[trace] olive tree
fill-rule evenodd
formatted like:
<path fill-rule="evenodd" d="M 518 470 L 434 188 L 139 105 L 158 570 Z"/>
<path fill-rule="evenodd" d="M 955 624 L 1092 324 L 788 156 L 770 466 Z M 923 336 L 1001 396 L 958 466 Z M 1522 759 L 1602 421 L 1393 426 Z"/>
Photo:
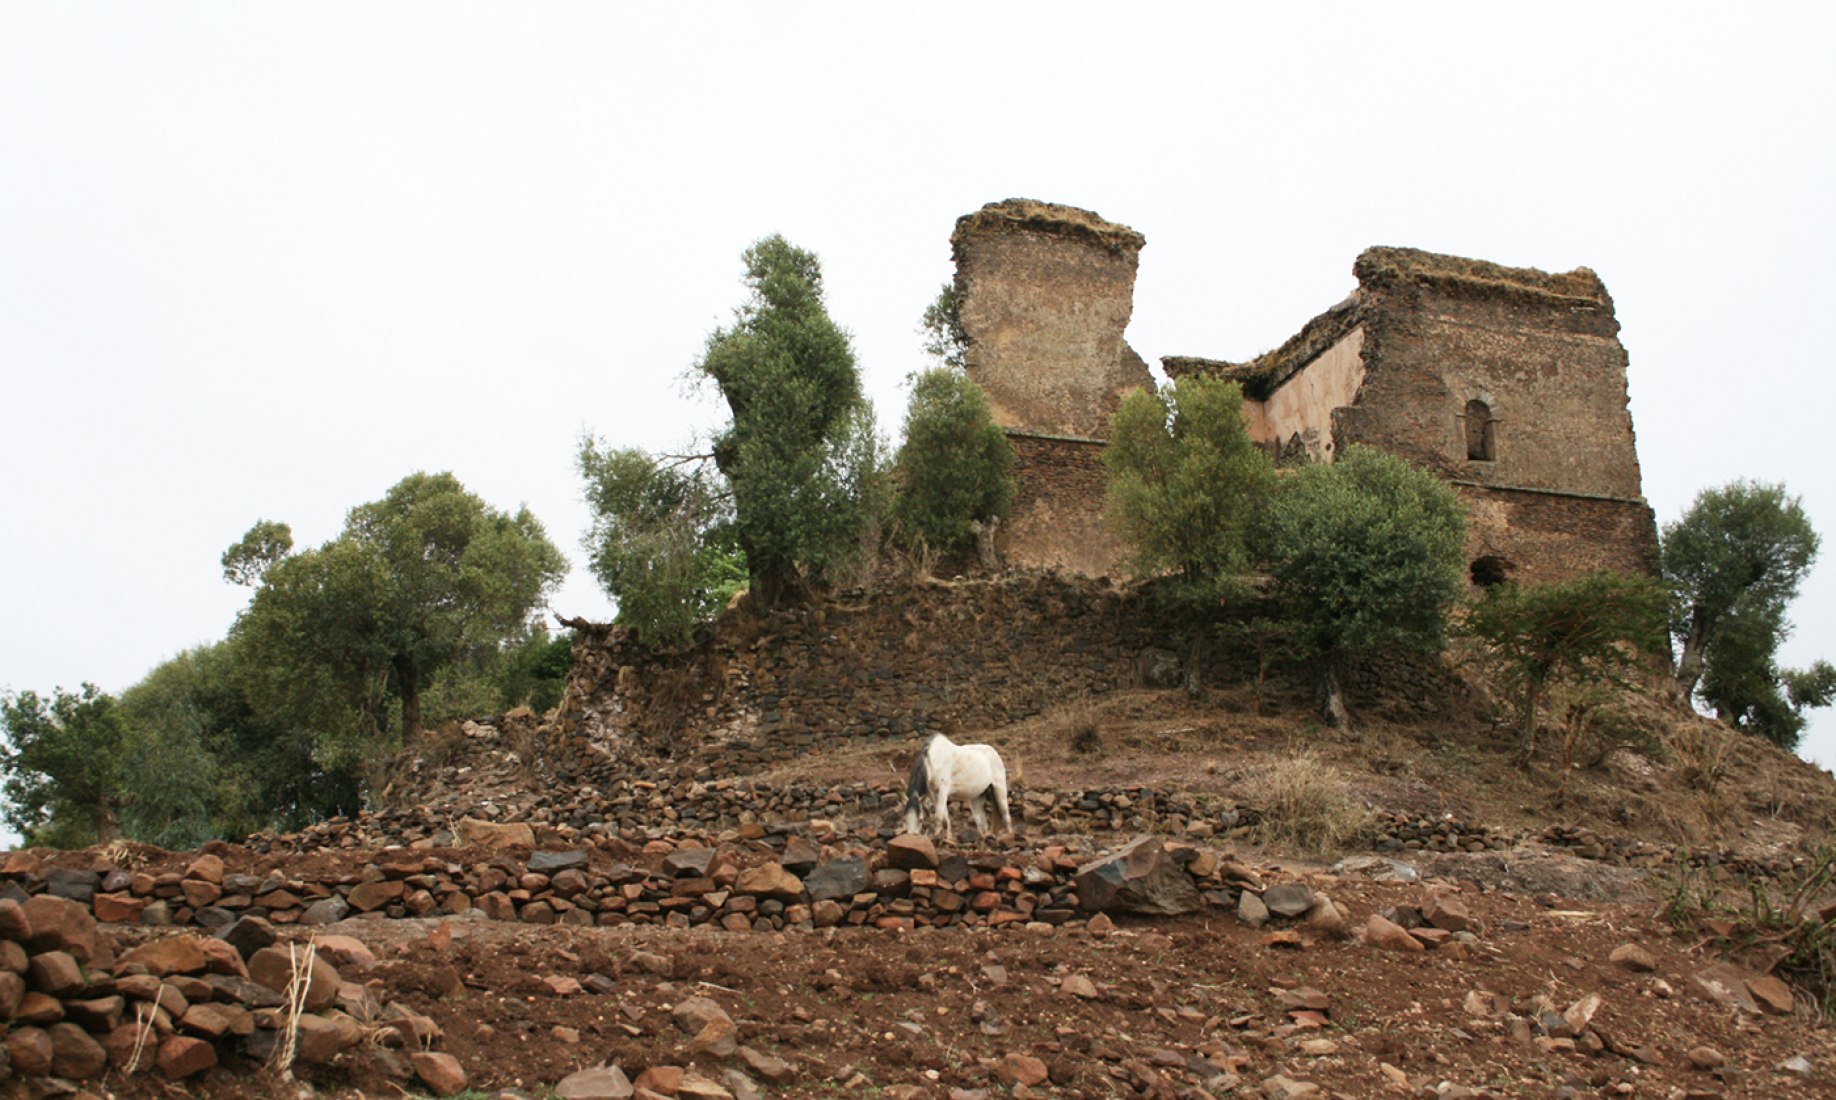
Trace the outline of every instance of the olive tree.
<path fill-rule="evenodd" d="M 1342 683 L 1351 659 L 1393 652 L 1428 654 L 1439 652 L 1444 643 L 1449 612 L 1463 590 L 1462 551 L 1466 520 L 1457 497 L 1443 481 L 1402 459 L 1368 446 L 1351 446 L 1329 464 L 1306 465 L 1283 478 L 1261 525 L 1257 543 L 1274 579 L 1274 591 L 1294 648 L 1308 657 L 1319 675 L 1323 715 L 1332 726 L 1349 723 Z"/>

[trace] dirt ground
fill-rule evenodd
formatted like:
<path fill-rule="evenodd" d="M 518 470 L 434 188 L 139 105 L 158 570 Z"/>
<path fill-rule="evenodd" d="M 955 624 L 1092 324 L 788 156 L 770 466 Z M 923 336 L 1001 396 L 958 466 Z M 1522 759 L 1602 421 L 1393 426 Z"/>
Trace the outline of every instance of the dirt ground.
<path fill-rule="evenodd" d="M 344 974 L 440 1024 L 432 1048 L 453 1054 L 469 1074 L 469 1096 L 546 1097 L 571 1072 L 607 1063 L 636 1079 L 648 1068 L 684 1067 L 745 1096 L 899 1098 L 1051 1097 L 1186 1100 L 1232 1096 L 1768 1097 L 1836 1095 L 1836 1037 L 1802 990 L 1787 1014 L 1742 1009 L 1708 995 L 1696 977 L 1731 954 L 1755 962 L 1700 918 L 1676 926 L 1663 912 L 1682 885 L 1528 846 L 1482 857 L 1501 874 L 1459 877 L 1444 857 L 1415 861 L 1448 877 L 1405 883 L 1371 881 L 1219 837 L 1272 882 L 1302 881 L 1333 898 L 1359 934 L 1346 939 L 1278 924 L 1256 929 L 1223 906 L 1185 917 L 978 928 L 734 933 L 707 928 L 531 926 L 477 919 L 346 921 L 324 930 L 362 939 L 379 960 L 366 972 Z M 1833 788 L 1827 775 L 1773 751 L 1750 751 L 1688 721 L 1663 758 L 1624 753 L 1574 770 L 1565 785 L 1553 757 L 1517 767 L 1495 729 L 1464 713 L 1423 721 L 1368 715 L 1356 737 L 1323 732 L 1305 716 L 1305 699 L 1139 692 L 1070 707 L 1017 727 L 964 734 L 999 745 L 1032 789 L 1135 785 L 1231 796 L 1274 759 L 1305 746 L 1332 764 L 1370 804 L 1527 830 L 1565 821 L 1671 844 L 1713 843 L 1752 853 L 1807 853 L 1828 837 Z M 405 1075 L 399 1052 L 368 1044 L 289 1083 L 247 1062 L 178 1084 L 110 1076 L 95 1091 L 121 1097 L 421 1096 L 427 1086 Z M 1470 940 L 1402 954 L 1362 939 L 1370 915 L 1423 906 L 1432 891 L 1453 889 L 1478 923 Z M 766 778 L 881 781 L 905 767 L 910 746 L 878 746 L 814 756 Z M 698 996 L 729 1013 L 746 1052 L 724 1056 L 697 1050 L 670 1010 Z M 264 855 L 223 847 L 231 871 L 355 869 L 378 853 L 336 850 Z M 1510 872 L 1554 859 L 1579 876 L 1621 874 L 1612 902 L 1575 900 L 1586 891 L 1511 884 Z M 1609 957 L 1626 943 L 1649 951 L 1655 969 L 1634 971 Z M 1098 731 L 1094 752 L 1066 752 L 1069 736 L 1086 725 Z M 1592 1016 L 1569 1037 L 1556 1017 L 1584 1017 Z M 133 927 L 117 933 L 129 941 L 161 933 Z M 1015 861 L 1049 838 L 1029 835 Z"/>
<path fill-rule="evenodd" d="M 1642 907 L 1570 907 L 1561 902 L 1467 892 L 1460 898 L 1485 927 L 1471 946 L 1403 955 L 1352 940 L 1313 938 L 1275 944 L 1228 912 L 1165 920 L 1121 920 L 1114 932 L 923 930 L 900 934 L 856 929 L 762 935 L 646 928 L 538 928 L 486 921 L 348 921 L 326 930 L 361 937 L 379 960 L 360 976 L 441 1024 L 440 1048 L 458 1057 L 480 1094 L 540 1097 L 574 1070 L 609 1062 L 634 1077 L 650 1066 L 691 1067 L 716 1080 L 742 1060 L 692 1053 L 670 1010 L 691 995 L 712 999 L 737 1022 L 740 1043 L 788 1063 L 790 1076 L 780 1085 L 757 1079 L 762 1094 L 788 1097 L 1010 1095 L 1001 1067 L 1010 1054 L 1039 1059 L 1049 1081 L 1011 1094 L 1069 1098 L 1255 1095 L 1276 1075 L 1350 1098 L 1409 1094 L 1445 1082 L 1512 1098 L 1575 1095 L 1766 1097 L 1836 1095 L 1836 1041 L 1807 1005 L 1792 1017 L 1746 1014 L 1701 996 L 1691 978 L 1718 958 L 1702 936 L 1677 934 Z M 1503 1013 L 1563 1012 L 1592 994 L 1602 999 L 1590 1026 L 1610 1047 L 1598 1053 L 1512 1034 Z M 118 1084 L 115 1096 L 275 1097 L 288 1091 L 266 1071 L 218 1072 L 203 1085 Z M 1368 913 L 1422 903 L 1423 887 L 1314 875 L 1309 880 L 1361 921 Z M 303 1070 L 318 1096 L 394 1096 L 413 1091 L 358 1053 L 340 1067 Z M 1657 969 L 1638 974 L 1608 961 L 1623 943 L 1643 945 Z M 1726 1056 L 1719 1070 L 1695 1068 L 1689 1052 L 1706 1046 Z M 1795 1056 L 1810 1062 L 1807 1076 L 1778 1069 Z M 1317 1016 L 1289 1014 L 1293 1005 L 1323 1006 Z"/>

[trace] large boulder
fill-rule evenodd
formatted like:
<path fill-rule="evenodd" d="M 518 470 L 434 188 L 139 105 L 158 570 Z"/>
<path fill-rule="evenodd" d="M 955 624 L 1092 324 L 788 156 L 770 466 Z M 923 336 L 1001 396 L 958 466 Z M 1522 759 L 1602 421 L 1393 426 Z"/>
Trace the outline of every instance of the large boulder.
<path fill-rule="evenodd" d="M 1074 880 L 1081 907 L 1096 912 L 1121 912 L 1170 917 L 1199 910 L 1204 903 L 1202 895 L 1181 863 L 1174 860 L 1159 837 L 1141 837 L 1119 850 L 1078 867 Z"/>

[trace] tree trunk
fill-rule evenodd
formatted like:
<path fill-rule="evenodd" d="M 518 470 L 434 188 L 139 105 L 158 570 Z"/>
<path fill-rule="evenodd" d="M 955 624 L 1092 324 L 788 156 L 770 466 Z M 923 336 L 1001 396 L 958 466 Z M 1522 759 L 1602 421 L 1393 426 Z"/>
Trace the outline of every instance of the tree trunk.
<path fill-rule="evenodd" d="M 1344 701 L 1344 694 L 1336 662 L 1327 661 L 1324 672 L 1322 712 L 1328 726 L 1339 730 L 1350 730 L 1351 720 Z"/>
<path fill-rule="evenodd" d="M 418 680 L 418 667 L 412 658 L 403 656 L 395 659 L 394 664 L 402 700 L 402 724 L 404 745 L 414 741 L 422 731 L 422 718 L 420 692 Z"/>
<path fill-rule="evenodd" d="M 1707 626 L 1699 610 L 1692 614 L 1688 632 L 1685 636 L 1682 653 L 1676 670 L 1676 687 L 1687 705 L 1693 697 L 1693 693 L 1702 674 Z"/>
<path fill-rule="evenodd" d="M 1521 750 L 1521 758 L 1527 762 L 1534 755 L 1537 713 L 1540 705 L 1541 686 L 1536 680 L 1532 679 L 1526 683 Z"/>
<path fill-rule="evenodd" d="M 93 816 L 93 823 L 97 844 L 106 844 L 114 840 L 120 835 L 119 806 L 111 801 L 97 808 Z"/>

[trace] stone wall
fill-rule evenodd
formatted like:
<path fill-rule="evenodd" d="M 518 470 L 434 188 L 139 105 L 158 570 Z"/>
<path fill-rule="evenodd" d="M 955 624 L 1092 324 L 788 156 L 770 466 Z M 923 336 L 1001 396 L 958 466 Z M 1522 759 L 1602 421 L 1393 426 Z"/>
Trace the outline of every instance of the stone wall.
<path fill-rule="evenodd" d="M 1638 500 L 1642 492 L 1626 384 L 1626 359 L 1609 295 L 1592 272 L 1582 269 L 1559 276 L 1398 249 L 1370 249 L 1357 262 L 1360 308 L 1368 333 L 1364 354 L 1366 380 L 1338 426 L 1346 441 L 1376 445 L 1450 477 L 1501 486 L 1563 491 Z M 1490 460 L 1468 458 L 1468 409 L 1476 401 L 1488 410 L 1496 451 Z"/>
<path fill-rule="evenodd" d="M 1469 522 L 1466 551 L 1468 563 L 1484 562 L 1503 573 L 1492 577 L 1529 585 L 1564 580 L 1602 569 L 1634 575 L 1655 573 L 1658 548 L 1654 513 L 1646 503 L 1539 491 L 1509 490 L 1457 482 L 1454 487 L 1466 505 Z"/>
<path fill-rule="evenodd" d="M 1144 599 L 1099 580 L 1030 573 L 874 592 L 871 599 L 857 592 L 813 606 L 778 610 L 758 620 L 729 615 L 712 638 L 691 651 L 658 655 L 643 649 L 618 630 L 576 631 L 575 659 L 554 752 L 571 758 L 592 750 L 617 755 L 634 741 L 649 749 L 717 761 L 716 774 L 739 774 L 840 741 L 903 740 L 934 732 L 996 727 L 1034 717 L 1056 704 L 1097 695 L 1137 682 L 1137 664 L 1158 638 Z"/>
<path fill-rule="evenodd" d="M 1009 430 L 1009 440 L 1014 449 L 1017 492 L 1013 509 L 996 542 L 1006 560 L 1031 567 L 1057 568 L 1090 576 L 1119 575 L 1130 551 L 1105 520 L 1103 505 L 1105 488 L 1101 441 L 1029 434 Z"/>

